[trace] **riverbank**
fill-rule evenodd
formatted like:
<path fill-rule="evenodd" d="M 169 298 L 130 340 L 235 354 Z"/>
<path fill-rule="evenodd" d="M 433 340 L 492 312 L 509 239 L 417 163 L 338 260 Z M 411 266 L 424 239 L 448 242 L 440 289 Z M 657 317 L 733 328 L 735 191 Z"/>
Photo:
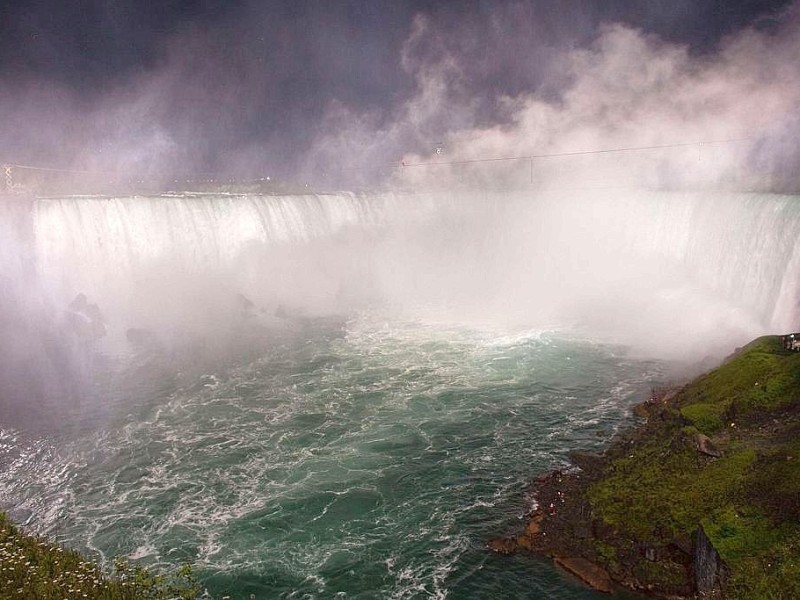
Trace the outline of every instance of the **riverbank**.
<path fill-rule="evenodd" d="M 99 566 L 72 550 L 61 547 L 50 540 L 25 533 L 11 523 L 5 513 L 0 513 L 0 598 L 17 598 L 43 600 L 61 600 L 65 598 L 82 598 L 112 600 L 193 600 L 200 594 L 200 586 L 196 583 L 188 566 L 164 575 L 156 575 L 145 568 L 120 559 L 115 562 L 114 574 L 103 572 Z"/>
<path fill-rule="evenodd" d="M 573 453 L 573 469 L 548 473 L 535 481 L 530 492 L 535 504 L 523 531 L 489 541 L 489 548 L 502 553 L 525 551 L 545 554 L 598 590 L 610 591 L 619 586 L 659 597 L 800 598 L 800 354 L 785 350 L 778 335 L 756 339 L 727 359 L 720 367 L 675 390 L 665 390 L 635 408 L 643 422 L 617 438 L 603 454 Z"/>

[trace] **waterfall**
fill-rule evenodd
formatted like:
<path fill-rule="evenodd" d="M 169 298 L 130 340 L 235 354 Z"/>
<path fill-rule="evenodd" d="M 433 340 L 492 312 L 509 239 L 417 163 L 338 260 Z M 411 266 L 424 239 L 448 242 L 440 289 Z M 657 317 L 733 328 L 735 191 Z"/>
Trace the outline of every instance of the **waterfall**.
<path fill-rule="evenodd" d="M 36 247 L 40 273 L 47 279 L 73 280 L 71 287 L 94 286 L 121 272 L 127 273 L 164 258 L 184 269 L 200 272 L 230 265 L 249 246 L 300 243 L 335 234 L 350 225 L 373 223 L 377 217 L 379 201 L 351 194 L 311 195 L 285 197 L 213 195 L 196 195 L 145 197 L 97 198 L 86 197 L 41 199 L 36 202 L 34 212 Z"/>
<path fill-rule="evenodd" d="M 578 321 L 593 330 L 628 344 L 672 348 L 679 357 L 692 339 L 697 352 L 727 353 L 732 347 L 761 334 L 787 331 L 798 327 L 800 291 L 800 200 L 797 196 L 738 192 L 690 192 L 611 189 L 533 194 L 513 205 L 514 220 L 525 234 L 512 238 L 515 248 L 525 248 L 525 270 L 511 267 L 519 287 L 527 291 L 527 296 L 546 295 L 545 308 L 557 307 L 558 321 Z"/>
<path fill-rule="evenodd" d="M 313 312 L 347 312 L 358 305 L 382 303 L 401 309 L 433 306 L 453 319 L 536 327 L 578 327 L 631 344 L 643 336 L 658 335 L 660 339 L 707 337 L 727 332 L 725 340 L 797 328 L 800 213 L 797 196 L 724 192 L 674 192 L 618 189 L 550 191 L 529 190 L 457 190 L 417 193 L 338 194 L 283 196 L 191 194 L 150 197 L 73 197 L 36 199 L 30 212 L 31 234 L 14 236 L 7 206 L 3 214 L 2 275 L 8 281 L 34 270 L 40 291 L 57 310 L 82 292 L 111 314 L 120 313 L 120 328 L 182 321 L 194 327 L 231 305 L 230 298 L 239 292 L 270 311 L 288 304 Z"/>
<path fill-rule="evenodd" d="M 616 246 L 630 263 L 641 263 L 652 271 L 679 270 L 681 275 L 695 290 L 715 297 L 750 314 L 766 329 L 783 330 L 798 326 L 798 303 L 800 296 L 800 196 L 757 193 L 667 192 L 627 192 L 606 194 L 600 197 L 595 194 L 580 194 L 569 201 L 569 217 L 580 222 L 583 228 L 593 230 L 592 239 L 600 246 Z"/>

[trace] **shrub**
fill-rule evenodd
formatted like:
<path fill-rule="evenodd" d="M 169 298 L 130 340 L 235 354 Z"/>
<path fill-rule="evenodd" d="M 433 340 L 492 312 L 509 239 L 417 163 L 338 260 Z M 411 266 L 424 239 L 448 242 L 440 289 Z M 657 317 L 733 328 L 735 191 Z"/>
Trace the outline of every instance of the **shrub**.
<path fill-rule="evenodd" d="M 62 600 L 66 598 L 109 600 L 190 600 L 197 597 L 200 589 L 188 565 L 170 574 L 155 574 L 143 567 L 120 560 L 116 561 L 114 575 L 104 574 L 99 567 L 74 551 L 60 547 L 44 538 L 26 534 L 12 524 L 5 513 L 0 512 L 0 590 L 6 593 L 2 598 L 17 598 L 27 600 Z"/>

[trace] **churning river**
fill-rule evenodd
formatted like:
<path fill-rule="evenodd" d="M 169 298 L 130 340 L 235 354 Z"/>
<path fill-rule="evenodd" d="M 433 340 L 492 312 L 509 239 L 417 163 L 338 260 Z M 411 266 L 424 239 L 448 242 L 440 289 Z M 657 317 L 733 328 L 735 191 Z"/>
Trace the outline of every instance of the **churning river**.
<path fill-rule="evenodd" d="M 793 197 L 744 194 L 639 193 L 558 200 L 497 193 L 474 195 L 200 196 L 36 199 L 26 210 L 4 208 L 0 243 L 4 364 L 0 376 L 0 503 L 18 522 L 105 561 L 124 555 L 160 569 L 189 562 L 211 595 L 241 598 L 599 598 L 536 556 L 496 556 L 485 549 L 486 539 L 513 531 L 531 507 L 525 488 L 538 473 L 566 465 L 570 450 L 602 448 L 619 428 L 630 423 L 629 409 L 684 365 L 717 359 L 760 333 L 788 328 L 796 317 L 799 214 Z M 73 303 L 79 293 L 100 309 L 105 336 L 74 324 L 96 318 Z"/>

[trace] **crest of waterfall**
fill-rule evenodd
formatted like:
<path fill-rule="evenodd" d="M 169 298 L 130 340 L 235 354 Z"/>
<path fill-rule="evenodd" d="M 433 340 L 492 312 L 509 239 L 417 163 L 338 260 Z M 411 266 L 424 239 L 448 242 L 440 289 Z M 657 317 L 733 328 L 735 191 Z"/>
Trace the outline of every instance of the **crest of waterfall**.
<path fill-rule="evenodd" d="M 753 193 L 727 194 L 685 193 L 658 197 L 649 213 L 645 203 L 628 200 L 624 209 L 632 215 L 629 223 L 647 223 L 639 232 L 631 232 L 631 252 L 637 252 L 639 247 L 647 248 L 677 262 L 697 286 L 752 314 L 767 330 L 782 331 L 798 326 L 798 307 L 800 303 L 800 243 L 800 198 L 796 196 Z"/>
<path fill-rule="evenodd" d="M 193 194 L 150 197 L 74 197 L 37 199 L 31 207 L 29 234 L 13 233 L 22 221 L 3 220 L 2 275 L 7 283 L 33 270 L 39 290 L 55 307 L 64 307 L 77 293 L 84 293 L 124 327 L 182 322 L 189 327 L 207 323 L 234 306 L 238 293 L 270 312 L 289 305 L 310 313 L 342 312 L 378 303 L 402 310 L 426 308 L 438 318 L 527 327 L 575 327 L 629 344 L 654 335 L 664 347 L 695 336 L 715 344 L 797 327 L 800 214 L 797 196 L 752 193 L 662 192 L 617 189 L 538 192 L 534 190 L 277 196 Z"/>
<path fill-rule="evenodd" d="M 605 284 L 613 284 L 617 276 L 633 275 L 639 278 L 639 286 L 630 279 L 624 282 L 647 297 L 676 286 L 740 313 L 764 331 L 789 329 L 798 325 L 800 249 L 800 197 L 765 193 L 641 192 L 603 194 L 580 193 L 568 201 L 560 214 L 587 241 L 581 244 L 582 258 L 601 272 L 598 279 Z M 676 323 L 687 316 L 681 313 L 689 307 L 678 307 L 674 316 Z M 643 283 L 652 286 L 649 294 Z"/>

